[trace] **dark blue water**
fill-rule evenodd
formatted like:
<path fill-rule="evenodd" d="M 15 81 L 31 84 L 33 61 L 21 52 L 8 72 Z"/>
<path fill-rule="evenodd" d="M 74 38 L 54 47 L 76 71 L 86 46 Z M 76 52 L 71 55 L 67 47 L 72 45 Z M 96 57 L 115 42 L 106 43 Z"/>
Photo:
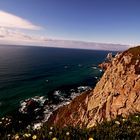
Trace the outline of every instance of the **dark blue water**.
<path fill-rule="evenodd" d="M 98 51 L 84 50 L 72 49 L 50 48 L 37 47 L 19 46 L 2 46 L 1 44 L 0 49 L 0 116 L 4 115 L 4 114 L 9 112 L 18 107 L 20 101 L 33 96 L 40 95 L 46 96 L 50 92 L 60 88 L 65 87 L 77 85 L 94 85 L 98 81 L 93 77 L 97 76 L 97 77 L 101 76 L 101 72 L 97 69 L 93 69 L 92 66 L 96 66 L 104 60 L 108 52 L 109 51 Z"/>

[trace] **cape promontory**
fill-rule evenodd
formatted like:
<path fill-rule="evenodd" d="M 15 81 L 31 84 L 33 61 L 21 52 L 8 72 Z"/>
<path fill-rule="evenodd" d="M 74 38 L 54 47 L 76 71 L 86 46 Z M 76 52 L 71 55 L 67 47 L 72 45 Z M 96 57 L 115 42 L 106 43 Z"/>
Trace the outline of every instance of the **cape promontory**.
<path fill-rule="evenodd" d="M 119 115 L 126 117 L 130 115 L 131 114 L 140 112 L 140 46 L 136 46 L 138 47 L 131 48 L 124 52 L 117 54 L 109 63 L 106 67 L 105 71 L 102 77 L 93 90 L 84 93 L 75 98 L 70 104 L 62 107 L 55 111 L 51 117 L 49 118 L 48 123 L 52 125 L 53 124 L 59 126 L 65 126 L 70 125 L 74 126 L 89 127 L 95 126 L 97 122 L 100 123 L 104 120 L 109 120 L 114 119 Z"/>

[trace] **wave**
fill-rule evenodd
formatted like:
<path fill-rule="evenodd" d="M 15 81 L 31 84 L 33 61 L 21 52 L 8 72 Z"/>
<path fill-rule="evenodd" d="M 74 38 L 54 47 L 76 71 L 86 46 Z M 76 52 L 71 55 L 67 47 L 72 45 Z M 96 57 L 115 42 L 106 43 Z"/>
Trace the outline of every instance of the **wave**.
<path fill-rule="evenodd" d="M 63 106 L 69 104 L 72 100 L 83 92 L 86 91 L 91 90 L 91 87 L 87 86 L 78 86 L 80 87 L 70 89 L 69 92 L 70 93 L 67 97 L 64 93 L 64 91 L 59 90 L 55 90 L 52 94 L 52 98 L 47 97 L 43 96 L 36 96 L 25 100 L 20 102 L 20 106 L 19 111 L 21 114 L 25 114 L 30 115 L 30 114 L 35 115 L 35 121 L 33 123 L 32 128 L 35 129 L 43 124 L 47 121 L 54 111 Z"/>

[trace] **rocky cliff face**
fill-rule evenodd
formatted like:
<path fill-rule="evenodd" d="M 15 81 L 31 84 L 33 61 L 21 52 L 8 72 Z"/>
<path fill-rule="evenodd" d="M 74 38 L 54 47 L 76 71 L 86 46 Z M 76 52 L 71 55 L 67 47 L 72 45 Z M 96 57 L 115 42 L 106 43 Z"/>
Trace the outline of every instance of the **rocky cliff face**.
<path fill-rule="evenodd" d="M 116 55 L 114 59 L 108 64 L 104 74 L 101 79 L 97 84 L 95 88 L 91 91 L 86 92 L 79 96 L 74 99 L 70 104 L 63 107 L 57 110 L 50 118 L 48 122 L 50 124 L 52 124 L 60 126 L 72 125 L 74 126 L 79 125 L 82 127 L 90 127 L 95 126 L 97 122 L 101 123 L 104 119 L 110 120 L 115 118 L 116 116 L 121 115 L 126 118 L 129 114 L 140 112 L 140 47 L 136 47 L 128 50 L 122 53 Z"/>

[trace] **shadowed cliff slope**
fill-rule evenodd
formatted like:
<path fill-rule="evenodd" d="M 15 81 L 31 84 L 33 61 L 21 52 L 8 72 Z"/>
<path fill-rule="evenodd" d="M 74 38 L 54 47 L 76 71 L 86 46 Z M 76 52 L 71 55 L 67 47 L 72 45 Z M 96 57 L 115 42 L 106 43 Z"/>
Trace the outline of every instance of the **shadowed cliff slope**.
<path fill-rule="evenodd" d="M 110 63 L 107 67 L 104 74 L 101 79 L 97 84 L 95 88 L 91 91 L 86 92 L 79 96 L 74 99 L 70 104 L 58 109 L 58 110 L 53 113 L 48 122 L 50 124 L 52 124 L 60 126 L 72 125 L 74 126 L 79 125 L 82 127 L 90 127 L 95 126 L 97 122 L 100 123 L 104 120 L 110 120 L 115 118 L 119 115 L 126 117 L 131 114 L 135 113 L 140 112 L 140 46 L 134 48 L 132 48 L 122 53 L 116 55 L 114 59 Z"/>

